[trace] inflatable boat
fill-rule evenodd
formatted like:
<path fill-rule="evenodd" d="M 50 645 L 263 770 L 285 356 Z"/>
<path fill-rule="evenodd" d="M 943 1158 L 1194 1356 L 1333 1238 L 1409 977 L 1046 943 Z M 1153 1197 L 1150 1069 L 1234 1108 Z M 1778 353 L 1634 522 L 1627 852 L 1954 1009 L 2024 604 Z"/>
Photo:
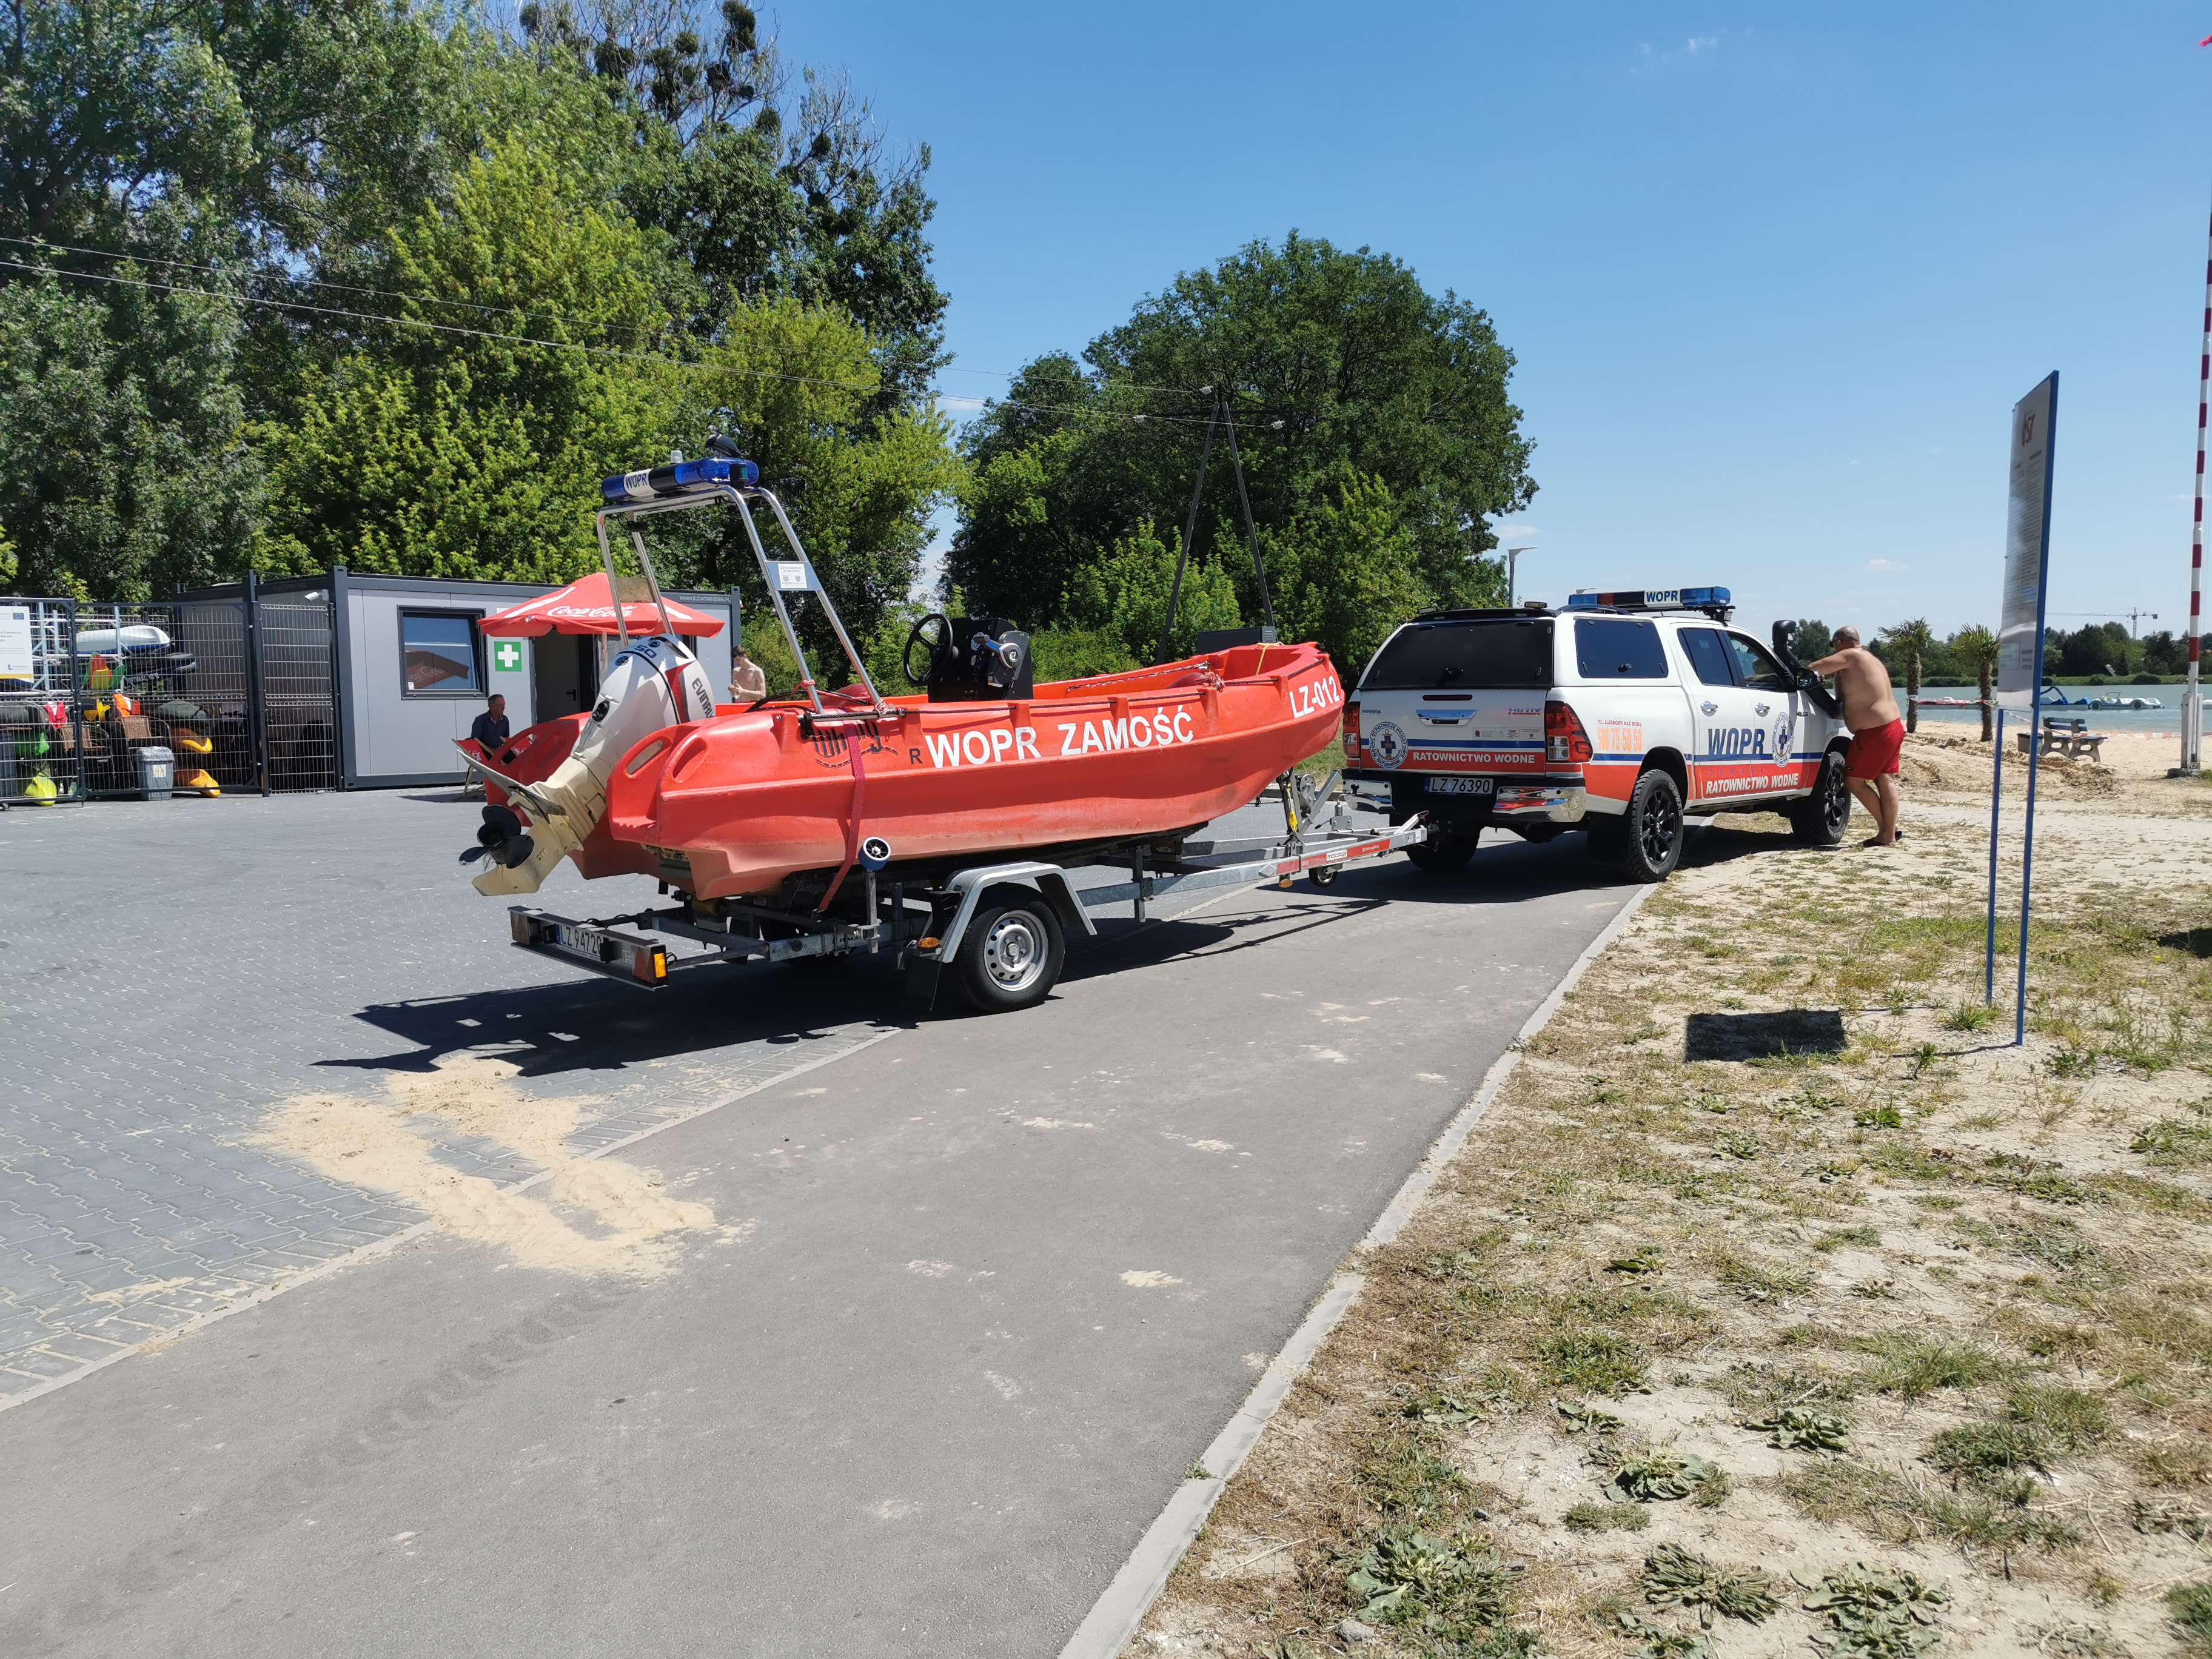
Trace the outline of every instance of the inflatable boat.
<path fill-rule="evenodd" d="M 746 897 L 780 911 L 860 902 L 845 880 L 854 866 L 924 878 L 985 854 L 1021 853 L 1060 863 L 1135 838 L 1172 840 L 1255 797 L 1336 733 L 1345 696 L 1334 665 L 1316 645 L 1253 642 L 1131 672 L 1034 685 L 1026 635 L 999 618 L 923 617 L 909 635 L 903 668 L 920 694 L 885 698 L 871 681 L 778 502 L 748 463 L 729 455 L 610 478 L 599 530 L 623 643 L 591 712 L 528 727 L 490 757 L 464 758 L 508 793 L 510 806 L 488 806 L 472 859 L 490 861 L 474 884 L 487 896 L 531 894 L 564 858 L 585 876 L 651 875 L 695 902 Z M 638 520 L 660 512 L 718 502 L 733 509 L 757 557 L 776 617 L 804 676 L 797 696 L 741 708 L 714 704 L 702 669 L 665 620 Z M 852 668 L 852 684 L 825 693 L 813 681 L 785 598 L 800 593 L 820 605 Z M 625 520 L 642 578 L 617 575 L 608 522 Z M 752 514 L 757 506 L 771 514 L 793 557 L 769 558 Z"/>

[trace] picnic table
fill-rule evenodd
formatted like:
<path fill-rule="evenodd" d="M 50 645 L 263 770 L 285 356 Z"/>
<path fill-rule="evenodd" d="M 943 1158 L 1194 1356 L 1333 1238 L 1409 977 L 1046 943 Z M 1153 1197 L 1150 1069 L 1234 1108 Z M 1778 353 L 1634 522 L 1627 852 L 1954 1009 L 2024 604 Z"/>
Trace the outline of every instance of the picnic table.
<path fill-rule="evenodd" d="M 2016 738 L 2021 753 L 2030 753 L 2032 745 L 2038 745 L 2041 754 L 2060 753 L 2070 758 L 2081 758 L 2084 754 L 2094 762 L 2100 762 L 2102 744 L 2110 734 L 2088 732 L 2086 719 L 2078 717 L 2045 716 L 2042 718 L 2040 732 L 2022 732 Z"/>

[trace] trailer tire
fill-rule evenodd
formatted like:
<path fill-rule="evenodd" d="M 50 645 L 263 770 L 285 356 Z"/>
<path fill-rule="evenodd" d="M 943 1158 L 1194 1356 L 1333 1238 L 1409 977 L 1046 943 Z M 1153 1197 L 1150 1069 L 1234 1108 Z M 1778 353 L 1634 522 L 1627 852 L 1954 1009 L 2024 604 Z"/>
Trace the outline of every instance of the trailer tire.
<path fill-rule="evenodd" d="M 1306 872 L 1309 880 L 1317 888 L 1327 888 L 1334 883 L 1341 872 L 1342 866 L 1338 865 L 1316 866 Z"/>
<path fill-rule="evenodd" d="M 1065 962 L 1063 929 L 1052 903 L 1042 895 L 1024 892 L 1003 902 L 987 902 L 972 918 L 960 945 L 955 964 L 957 980 L 964 994 L 978 1010 L 988 1013 L 1018 1011 L 1041 1003 L 1052 990 Z"/>

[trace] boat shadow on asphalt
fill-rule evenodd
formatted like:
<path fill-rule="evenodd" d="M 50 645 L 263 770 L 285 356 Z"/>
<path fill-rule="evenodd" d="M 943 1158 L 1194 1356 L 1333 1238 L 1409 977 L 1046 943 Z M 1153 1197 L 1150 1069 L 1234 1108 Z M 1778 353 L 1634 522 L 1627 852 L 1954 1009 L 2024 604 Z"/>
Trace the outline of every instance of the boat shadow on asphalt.
<path fill-rule="evenodd" d="M 692 969 L 653 992 L 591 979 L 367 1006 L 355 1018 L 415 1047 L 398 1053 L 321 1060 L 320 1066 L 374 1072 L 429 1072 L 440 1058 L 465 1048 L 502 1054 L 526 1078 L 609 1070 L 757 1043 L 790 1048 L 795 1061 L 809 1046 L 831 1042 L 858 1023 L 876 1030 L 915 1026 L 890 952 L 839 960 Z M 1101 917 L 1096 939 L 1071 938 L 1063 984 L 1255 948 L 1368 915 L 1390 903 L 1493 908 L 1575 890 L 1627 893 L 1619 876 L 1587 860 L 1577 836 L 1542 844 L 1510 842 L 1486 846 L 1465 870 L 1443 875 L 1421 872 L 1401 859 L 1348 868 L 1326 889 L 1300 880 L 1285 902 L 1255 905 L 1271 889 L 1231 889 L 1207 908 L 1242 900 L 1243 908 L 1219 915 L 1152 920 L 1139 928 L 1128 917 Z M 1692 836 L 1684 862 L 1705 866 L 1758 852 L 1790 850 L 1790 843 L 1770 831 L 1708 828 Z M 949 982 L 941 988 L 933 1019 L 977 1018 Z"/>
<path fill-rule="evenodd" d="M 913 1025 L 888 953 L 878 957 L 750 968 L 705 967 L 688 973 L 659 990 L 647 991 L 593 978 L 365 1006 L 354 1018 L 416 1046 L 410 1052 L 319 1060 L 319 1066 L 378 1072 L 429 1072 L 440 1058 L 464 1048 L 495 1054 L 517 1066 L 524 1078 L 603 1071 L 755 1043 L 789 1048 L 795 1065 L 810 1045 L 831 1044 L 857 1023 L 875 1030 Z"/>

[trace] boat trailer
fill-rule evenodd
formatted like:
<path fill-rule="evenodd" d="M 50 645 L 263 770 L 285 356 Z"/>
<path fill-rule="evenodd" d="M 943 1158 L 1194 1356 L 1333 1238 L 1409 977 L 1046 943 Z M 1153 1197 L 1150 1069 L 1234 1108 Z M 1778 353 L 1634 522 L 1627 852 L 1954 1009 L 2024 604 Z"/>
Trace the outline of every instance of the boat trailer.
<path fill-rule="evenodd" d="M 874 842 L 861 850 L 868 922 L 724 899 L 592 921 L 573 921 L 521 904 L 509 908 L 513 944 L 635 987 L 661 989 L 674 972 L 722 963 L 826 958 L 890 950 L 896 953 L 909 1006 L 925 1013 L 933 1008 L 942 970 L 954 965 L 969 1000 L 988 1012 L 1010 1010 L 1041 1002 L 1059 975 L 1064 929 L 1096 935 L 1092 908 L 1130 902 L 1140 925 L 1148 902 L 1173 891 L 1268 883 L 1286 890 L 1299 875 L 1324 888 L 1348 865 L 1372 860 L 1431 839 L 1431 827 L 1423 816 L 1391 828 L 1363 833 L 1348 822 L 1355 804 L 1345 799 L 1336 774 L 1319 784 L 1295 772 L 1280 782 L 1286 828 L 1283 836 L 1176 843 L 1173 857 L 1151 863 L 1161 838 L 1149 837 L 1098 851 L 1079 868 L 1127 862 L 1129 879 L 1079 890 L 1064 865 L 1032 860 L 968 866 L 933 882 L 878 881 L 889 850 Z M 699 948 L 678 952 L 669 941 Z M 993 924 L 978 927 L 979 911 Z"/>

